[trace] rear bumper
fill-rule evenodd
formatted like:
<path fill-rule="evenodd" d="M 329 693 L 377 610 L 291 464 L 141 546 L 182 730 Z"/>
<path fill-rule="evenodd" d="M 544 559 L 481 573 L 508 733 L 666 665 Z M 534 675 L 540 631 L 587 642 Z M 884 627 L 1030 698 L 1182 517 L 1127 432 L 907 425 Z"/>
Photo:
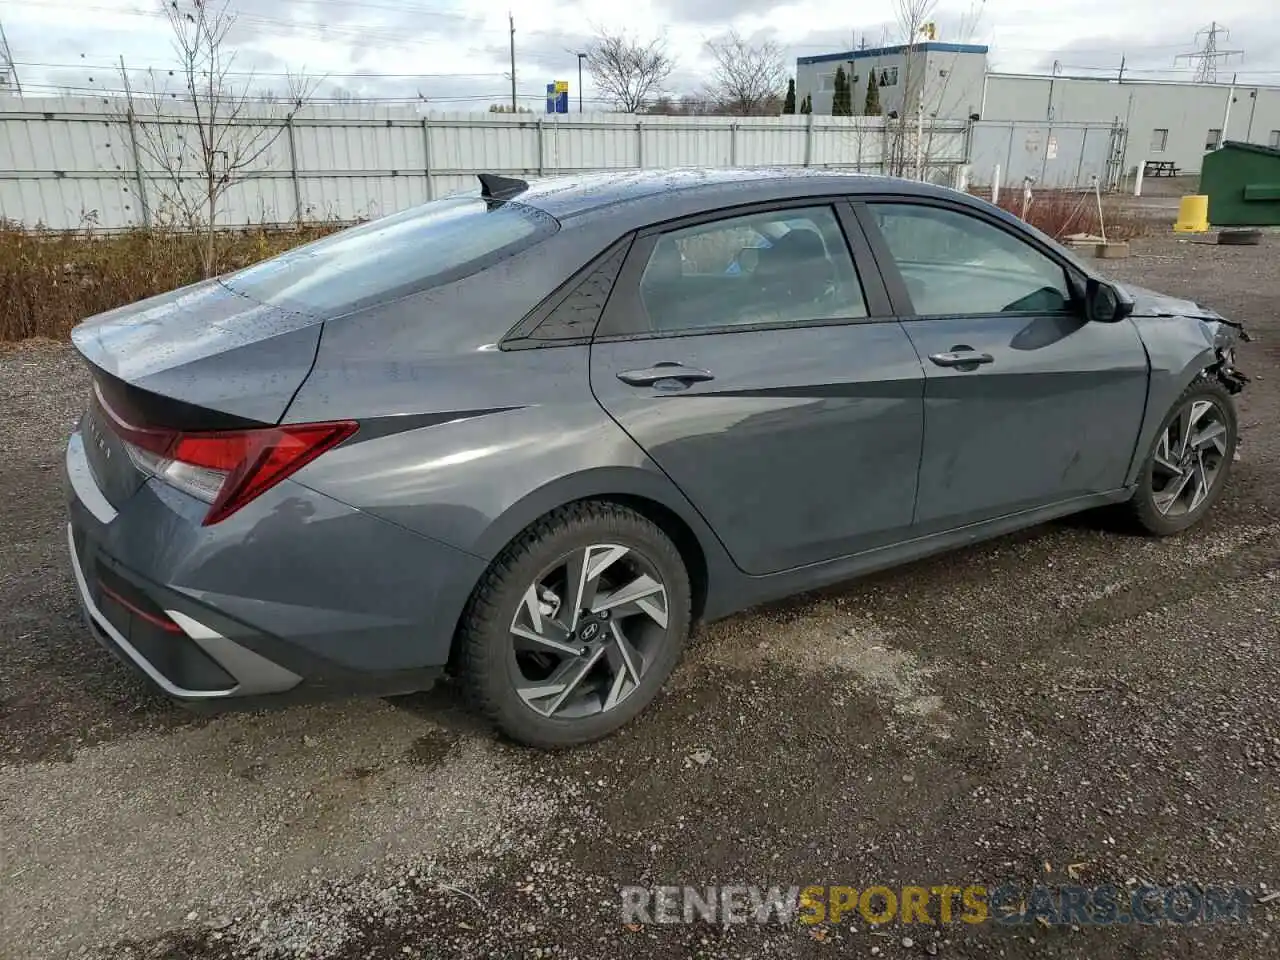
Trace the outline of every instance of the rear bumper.
<path fill-rule="evenodd" d="M 67 533 L 71 564 L 83 609 L 94 637 L 123 662 L 141 673 L 169 696 L 189 700 L 209 700 L 237 696 L 262 695 L 290 690 L 303 681 L 301 677 L 227 638 L 194 618 L 175 610 L 163 611 L 180 629 L 183 635 L 163 638 L 172 652 L 166 656 L 146 653 L 125 636 L 124 629 L 144 635 L 149 629 L 177 634 L 147 623 L 140 615 L 124 609 L 122 615 L 129 627 L 117 626 L 99 605 L 90 587 L 80 558 L 73 526 L 68 524 Z M 199 668 L 183 667 L 184 662 L 199 661 L 197 650 L 221 672 L 205 669 L 203 673 L 205 682 L 198 686 L 187 677 L 200 674 Z M 156 662 L 164 662 L 164 669 Z"/>
<path fill-rule="evenodd" d="M 68 551 L 78 595 L 95 639 L 166 694 L 190 704 L 312 698 L 359 693 L 386 695 L 426 689 L 443 673 L 457 620 L 485 562 L 341 504 L 287 480 L 227 520 L 207 528 L 199 524 L 206 505 L 153 480 L 123 502 L 111 504 L 93 479 L 77 432 L 67 446 Z"/>

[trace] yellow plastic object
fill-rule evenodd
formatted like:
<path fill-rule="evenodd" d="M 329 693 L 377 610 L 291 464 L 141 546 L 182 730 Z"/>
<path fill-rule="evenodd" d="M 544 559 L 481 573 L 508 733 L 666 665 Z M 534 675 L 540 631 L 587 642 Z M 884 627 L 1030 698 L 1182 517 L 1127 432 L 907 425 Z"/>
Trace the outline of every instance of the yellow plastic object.
<path fill-rule="evenodd" d="M 1208 195 L 1188 195 L 1181 198 L 1179 207 L 1178 218 L 1174 226 L 1174 231 L 1181 233 L 1205 233 L 1209 230 L 1208 215 Z"/>

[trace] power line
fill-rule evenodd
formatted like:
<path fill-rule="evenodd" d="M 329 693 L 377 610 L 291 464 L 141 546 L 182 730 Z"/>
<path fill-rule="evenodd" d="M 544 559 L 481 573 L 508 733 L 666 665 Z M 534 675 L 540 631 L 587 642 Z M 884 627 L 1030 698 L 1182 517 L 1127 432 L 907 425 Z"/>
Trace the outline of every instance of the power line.
<path fill-rule="evenodd" d="M 1197 32 L 1196 39 L 1204 37 L 1203 46 L 1196 52 L 1179 54 L 1175 58 L 1175 62 L 1180 59 L 1198 62 L 1195 75 L 1195 82 L 1213 83 L 1217 81 L 1217 73 L 1218 61 L 1232 56 L 1244 54 L 1242 50 L 1218 50 L 1217 39 L 1219 35 L 1229 39 L 1229 30 L 1215 21 L 1210 26 Z"/>
<path fill-rule="evenodd" d="M 440 74 L 422 73 L 339 73 L 328 71 L 317 71 L 319 75 L 325 78 L 352 79 L 439 79 L 506 78 L 507 74 L 502 72 L 450 73 Z M 51 69 L 115 69 L 116 64 L 91 65 L 86 63 L 57 63 L 33 61 L 14 61 L 18 65 Z M 252 78 L 287 78 L 295 75 L 287 72 L 247 70 L 241 71 L 230 70 L 220 72 L 224 76 Z M 155 71 L 160 72 L 175 70 L 173 66 L 152 66 L 130 67 L 132 73 Z"/>
<path fill-rule="evenodd" d="M 360 0 L 359 6 L 360 10 L 369 9 L 385 10 L 391 12 L 402 12 L 416 16 L 421 16 L 465 22 L 475 22 L 481 18 L 473 16 L 436 10 L 414 5 L 395 4 L 384 2 L 369 2 L 369 0 Z M 330 4 L 350 9 L 350 3 L 346 0 L 303 0 L 315 5 Z M 238 17 L 240 13 L 232 8 L 230 12 Z"/>
<path fill-rule="evenodd" d="M 1130 74 L 1163 75 L 1177 75 L 1181 82 L 1199 83 L 1204 82 L 1187 75 L 1192 68 L 1137 68 L 1126 66 L 1124 69 L 1126 77 Z M 1114 73 L 1116 69 L 1114 64 L 1099 65 L 1061 64 L 1062 69 L 1095 71 L 1110 74 Z M 1234 71 L 1233 75 L 1242 76 L 1273 76 L 1280 75 L 1280 69 L 1275 70 L 1252 70 Z"/>
<path fill-rule="evenodd" d="M 404 45 L 429 46 L 454 43 L 445 37 L 426 38 L 379 32 L 376 28 L 355 23 L 330 25 L 325 23 L 287 20 L 257 15 L 236 13 L 235 18 L 238 24 L 271 28 L 276 28 L 320 40 L 344 40 L 348 41 L 375 40 Z M 126 8 L 110 8 L 88 5 L 78 5 L 73 9 L 77 12 L 91 11 L 131 17 L 165 20 L 167 16 L 163 11 Z"/>
<path fill-rule="evenodd" d="M 510 67 L 511 97 L 511 107 L 514 113 L 517 109 L 517 99 L 516 86 L 517 82 L 516 71 L 515 32 L 514 19 L 513 15 L 510 11 L 508 16 L 510 32 Z"/>
<path fill-rule="evenodd" d="M 446 37 L 414 37 L 403 32 L 397 33 L 379 32 L 377 26 L 388 27 L 386 23 L 365 24 L 353 22 L 335 24 L 287 19 L 232 11 L 235 21 L 240 24 L 282 28 L 291 32 L 306 33 L 318 39 L 346 38 L 353 40 L 383 40 L 393 44 L 424 46 L 445 44 L 457 46 L 456 40 Z M 87 11 L 152 19 L 167 20 L 167 14 L 161 10 L 133 8 L 113 8 L 83 4 L 60 7 L 70 13 Z M 562 32 L 547 30 L 526 31 L 527 36 L 562 37 Z M 469 36 L 495 36 L 499 28 L 490 27 L 483 30 L 470 30 Z M 46 1 L 41 5 L 45 9 L 58 8 L 56 3 Z M 461 18 L 474 22 L 474 18 Z"/>
<path fill-rule="evenodd" d="M 469 92 L 435 97 L 417 95 L 411 96 L 320 96 L 307 98 L 307 103 L 368 103 L 405 104 L 439 102 L 476 102 L 480 101 L 497 102 L 506 99 L 502 93 L 473 93 Z M 126 96 L 129 92 L 123 87 L 89 86 L 49 83 L 27 83 L 27 88 L 77 95 L 87 94 L 97 96 Z M 545 103 L 545 94 L 517 94 L 517 101 Z M 612 99 L 601 97 L 584 97 L 584 102 L 607 104 L 614 104 Z M 168 98 L 174 102 L 185 102 L 188 98 L 187 93 L 174 91 Z M 253 102 L 264 99 L 250 95 L 246 100 Z"/>
<path fill-rule="evenodd" d="M 17 68 L 12 58 L 11 52 L 4 31 L 2 22 L 0 25 L 0 88 L 8 88 L 11 84 L 18 95 L 22 96 L 22 89 L 18 74 Z"/>

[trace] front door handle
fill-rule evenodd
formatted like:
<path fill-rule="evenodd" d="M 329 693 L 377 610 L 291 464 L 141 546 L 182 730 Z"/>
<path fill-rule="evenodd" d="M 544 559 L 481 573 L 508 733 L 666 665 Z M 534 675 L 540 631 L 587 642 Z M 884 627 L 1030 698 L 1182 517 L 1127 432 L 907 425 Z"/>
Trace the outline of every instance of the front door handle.
<path fill-rule="evenodd" d="M 616 377 L 621 381 L 633 386 L 651 386 L 666 380 L 673 380 L 688 384 L 713 380 L 715 376 L 709 371 L 671 361 L 662 361 L 650 367 L 619 372 Z"/>
<path fill-rule="evenodd" d="M 952 351 L 932 354 L 928 357 L 934 364 L 943 367 L 975 367 L 979 365 L 994 363 L 994 356 L 969 349 L 955 348 Z"/>

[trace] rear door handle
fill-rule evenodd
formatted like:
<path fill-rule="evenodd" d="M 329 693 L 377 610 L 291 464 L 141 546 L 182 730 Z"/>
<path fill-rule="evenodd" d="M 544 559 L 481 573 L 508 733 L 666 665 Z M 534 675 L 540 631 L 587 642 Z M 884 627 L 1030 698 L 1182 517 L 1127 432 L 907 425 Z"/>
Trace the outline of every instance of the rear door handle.
<path fill-rule="evenodd" d="M 688 384 L 713 380 L 714 376 L 710 371 L 670 361 L 662 361 L 650 367 L 619 372 L 616 377 L 621 381 L 633 386 L 651 386 L 666 380 L 673 380 Z"/>
<path fill-rule="evenodd" d="M 951 367 L 974 366 L 993 363 L 995 359 L 992 355 L 971 350 L 956 350 L 954 351 L 931 354 L 929 358 L 934 364 L 943 367 Z"/>

